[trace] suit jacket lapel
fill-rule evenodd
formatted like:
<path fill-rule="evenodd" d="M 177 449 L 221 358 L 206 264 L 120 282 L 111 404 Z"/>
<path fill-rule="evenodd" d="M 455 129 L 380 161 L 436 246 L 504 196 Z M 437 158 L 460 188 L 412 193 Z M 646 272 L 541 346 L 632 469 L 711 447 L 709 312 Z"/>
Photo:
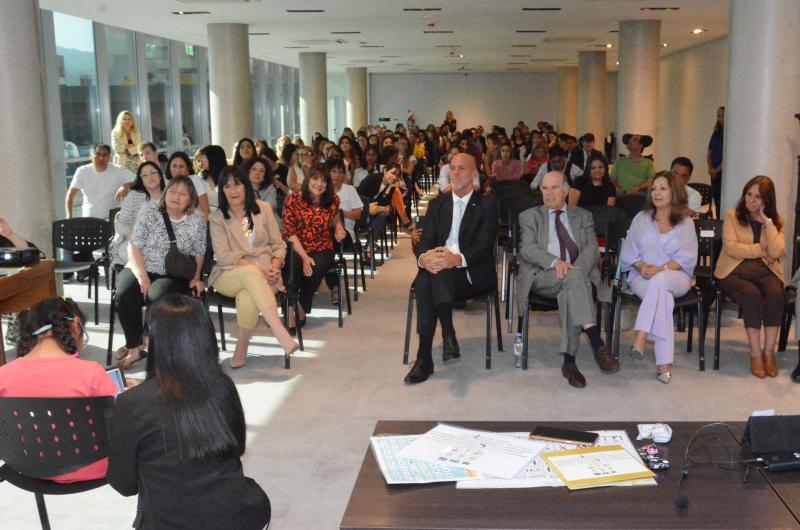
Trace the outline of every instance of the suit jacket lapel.
<path fill-rule="evenodd" d="M 246 249 L 251 246 L 244 236 L 241 226 L 231 213 L 230 218 L 225 220 L 228 232 L 232 234 L 238 245 L 242 249 Z M 255 218 L 254 223 L 255 225 Z"/>
<path fill-rule="evenodd" d="M 437 244 L 442 247 L 446 242 L 452 225 L 453 209 L 453 203 L 451 194 L 447 194 L 444 200 L 444 202 L 439 212 L 439 224 L 442 228 L 442 233 L 438 235 L 440 240 Z"/>
<path fill-rule="evenodd" d="M 464 211 L 459 229 L 459 242 L 460 242 L 469 224 L 471 225 L 476 218 L 475 214 L 480 200 L 480 192 L 474 191 Z M 451 202 L 451 209 L 452 207 L 452 200 Z"/>
<path fill-rule="evenodd" d="M 578 218 L 577 211 L 574 207 L 567 207 L 567 214 L 573 239 L 580 250 L 586 242 L 581 240 L 581 238 L 583 231 Z"/>

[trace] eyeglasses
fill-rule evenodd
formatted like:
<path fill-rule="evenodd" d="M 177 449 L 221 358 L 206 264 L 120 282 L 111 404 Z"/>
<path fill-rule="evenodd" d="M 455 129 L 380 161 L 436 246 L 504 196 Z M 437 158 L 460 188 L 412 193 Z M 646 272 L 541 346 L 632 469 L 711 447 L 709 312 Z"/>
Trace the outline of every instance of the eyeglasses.
<path fill-rule="evenodd" d="M 305 157 L 309 157 L 313 156 L 313 153 L 311 152 L 305 152 L 300 155 L 301 156 Z"/>

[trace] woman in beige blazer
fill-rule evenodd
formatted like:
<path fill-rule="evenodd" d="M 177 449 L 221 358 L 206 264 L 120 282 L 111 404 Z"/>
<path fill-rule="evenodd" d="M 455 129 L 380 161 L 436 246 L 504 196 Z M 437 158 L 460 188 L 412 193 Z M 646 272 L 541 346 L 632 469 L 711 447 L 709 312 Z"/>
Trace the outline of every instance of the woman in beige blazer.
<path fill-rule="evenodd" d="M 216 261 L 207 283 L 225 296 L 235 298 L 239 336 L 231 363 L 231 368 L 239 368 L 246 363 L 248 345 L 258 321 L 259 312 L 263 316 L 275 335 L 287 357 L 300 348 L 287 331 L 278 315 L 275 292 L 283 289 L 281 272 L 286 254 L 286 245 L 282 238 L 271 206 L 267 203 L 256 199 L 252 186 L 238 169 L 228 166 L 221 172 L 218 184 L 219 210 L 210 215 L 210 232 Z"/>
<path fill-rule="evenodd" d="M 114 156 L 113 163 L 118 166 L 128 170 L 135 175 L 139 164 L 139 146 L 141 142 L 141 136 L 133 114 L 129 111 L 123 110 L 117 116 L 114 128 L 112 130 L 112 140 L 114 151 Z"/>
<path fill-rule="evenodd" d="M 786 253 L 783 221 L 776 211 L 775 189 L 772 180 L 766 176 L 756 176 L 746 183 L 736 207 L 727 211 L 723 229 L 723 247 L 714 272 L 722 292 L 741 306 L 751 352 L 751 373 L 761 379 L 768 375 L 774 378 L 778 373 L 775 351 L 784 308 L 784 283 L 781 263 Z M 762 347 L 761 330 L 763 324 L 764 338 Z"/>

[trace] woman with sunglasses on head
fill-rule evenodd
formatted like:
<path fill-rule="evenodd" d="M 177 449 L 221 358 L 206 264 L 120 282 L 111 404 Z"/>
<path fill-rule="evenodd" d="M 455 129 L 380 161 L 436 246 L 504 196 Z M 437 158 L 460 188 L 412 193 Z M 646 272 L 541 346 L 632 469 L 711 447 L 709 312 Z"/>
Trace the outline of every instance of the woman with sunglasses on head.
<path fill-rule="evenodd" d="M 117 386 L 101 365 L 94 361 L 80 359 L 78 354 L 89 340 L 84 328 L 85 317 L 76 303 L 71 299 L 60 297 L 43 300 L 19 314 L 11 329 L 10 337 L 15 343 L 18 358 L 0 367 L 0 397 L 74 397 L 115 396 L 118 392 Z M 73 482 L 100 479 L 106 475 L 108 459 L 104 458 L 71 472 L 48 478 L 57 482 Z"/>
<path fill-rule="evenodd" d="M 135 222 L 143 207 L 157 205 L 160 201 L 165 184 L 165 180 L 159 165 L 153 162 L 144 162 L 139 167 L 132 188 L 123 200 L 120 211 L 116 219 L 110 220 L 114 223 L 116 232 L 112 248 L 112 265 L 122 268 L 128 261 L 127 244 L 132 234 Z"/>

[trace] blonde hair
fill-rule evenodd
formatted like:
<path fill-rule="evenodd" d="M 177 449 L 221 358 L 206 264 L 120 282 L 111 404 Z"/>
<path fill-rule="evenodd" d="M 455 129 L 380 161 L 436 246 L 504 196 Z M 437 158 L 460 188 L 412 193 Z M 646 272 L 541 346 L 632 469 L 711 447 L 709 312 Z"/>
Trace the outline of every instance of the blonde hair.
<path fill-rule="evenodd" d="M 115 124 L 112 130 L 112 136 L 118 136 L 124 134 L 124 129 L 122 124 L 122 120 L 125 115 L 130 116 L 133 122 L 131 130 L 131 136 L 139 135 L 139 131 L 138 126 L 136 120 L 134 116 L 130 111 L 126 110 L 122 110 L 117 116 Z"/>

